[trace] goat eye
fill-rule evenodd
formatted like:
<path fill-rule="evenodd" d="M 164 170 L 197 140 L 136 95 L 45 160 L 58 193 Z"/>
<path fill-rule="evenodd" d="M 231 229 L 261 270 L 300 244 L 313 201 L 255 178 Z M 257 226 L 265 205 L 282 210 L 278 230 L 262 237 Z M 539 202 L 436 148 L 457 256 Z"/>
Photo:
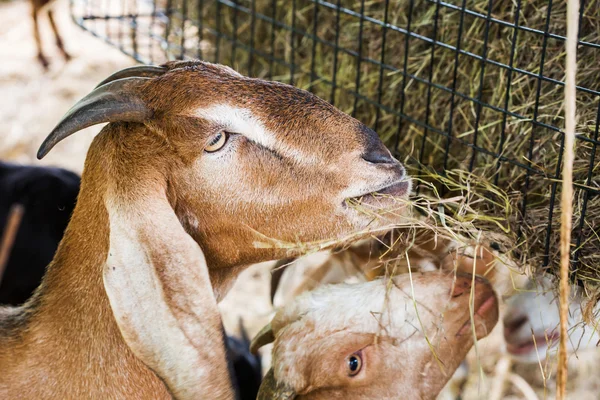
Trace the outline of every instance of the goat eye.
<path fill-rule="evenodd" d="M 362 367 L 362 358 L 360 352 L 350 355 L 347 359 L 347 368 L 348 374 L 349 376 L 353 376 L 357 375 L 360 371 Z"/>
<path fill-rule="evenodd" d="M 204 149 L 207 152 L 215 152 L 221 149 L 226 144 L 228 137 L 228 133 L 224 131 L 221 131 L 214 135 L 212 139 L 207 144 Z"/>

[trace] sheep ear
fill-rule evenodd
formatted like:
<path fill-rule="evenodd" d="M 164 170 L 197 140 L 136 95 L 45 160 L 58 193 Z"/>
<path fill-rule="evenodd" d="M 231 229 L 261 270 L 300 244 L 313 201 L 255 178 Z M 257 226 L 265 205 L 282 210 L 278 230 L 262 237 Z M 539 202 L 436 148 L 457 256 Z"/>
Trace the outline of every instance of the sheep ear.
<path fill-rule="evenodd" d="M 258 350 L 265 345 L 272 343 L 275 339 L 271 324 L 272 323 L 268 323 L 265 327 L 263 327 L 259 333 L 255 336 L 250 345 L 250 350 L 252 354 L 257 354 Z"/>
<path fill-rule="evenodd" d="M 104 287 L 115 319 L 124 340 L 135 355 L 165 381 L 171 392 L 177 398 L 222 398 L 223 394 L 231 393 L 231 382 L 227 366 L 222 324 L 203 252 L 197 243 L 185 232 L 167 198 L 166 189 L 162 188 L 159 193 L 135 194 L 136 198 L 121 204 L 108 199 L 106 203 L 110 225 L 109 250 L 103 273 Z M 207 388 L 218 388 L 217 393 L 207 394 L 206 380 L 211 383 Z M 117 199 L 123 196 L 112 196 Z"/>
<path fill-rule="evenodd" d="M 57 143 L 78 131 L 96 124 L 107 122 L 144 122 L 153 117 L 153 112 L 142 98 L 140 87 L 152 79 L 137 77 L 115 80 L 98 87 L 74 105 L 67 113 L 44 141 L 40 147 L 37 154 L 38 159 L 43 158 Z"/>
<path fill-rule="evenodd" d="M 262 382 L 257 396 L 257 400 L 291 400 L 296 398 L 296 394 L 294 390 L 285 384 L 281 384 L 275 380 L 273 369 L 271 368 L 265 376 Z"/>

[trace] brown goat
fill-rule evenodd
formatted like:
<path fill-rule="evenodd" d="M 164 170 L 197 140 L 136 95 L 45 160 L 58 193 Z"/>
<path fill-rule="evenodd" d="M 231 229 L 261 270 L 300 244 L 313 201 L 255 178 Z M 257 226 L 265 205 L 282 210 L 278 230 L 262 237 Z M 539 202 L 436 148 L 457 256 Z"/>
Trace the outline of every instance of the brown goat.
<path fill-rule="evenodd" d="M 44 68 L 44 69 L 48 69 L 49 63 L 46 57 L 43 53 L 38 20 L 39 15 L 41 11 L 47 8 L 47 14 L 50 24 L 55 36 L 56 44 L 63 56 L 65 61 L 69 61 L 71 58 L 70 54 L 65 50 L 63 41 L 58 31 L 53 12 L 52 7 L 54 0 L 31 0 L 32 10 L 32 16 L 34 27 L 34 36 L 36 43 L 38 53 L 37 58 Z"/>
<path fill-rule="evenodd" d="M 233 397 L 223 345 L 222 325 L 217 303 L 226 293 L 238 274 L 250 263 L 298 255 L 301 251 L 256 244 L 271 239 L 287 242 L 305 242 L 337 239 L 362 230 L 384 229 L 398 214 L 367 215 L 347 205 L 349 199 L 389 209 L 399 206 L 389 197 L 379 198 L 374 192 L 406 198 L 411 188 L 403 167 L 384 147 L 375 132 L 311 94 L 287 85 L 244 77 L 229 68 L 198 61 L 172 62 L 160 67 L 134 67 L 114 74 L 76 105 L 65 116 L 41 147 L 37 157 L 43 157 L 56 143 L 79 130 L 98 123 L 110 122 L 92 142 L 87 156 L 78 201 L 65 235 L 37 293 L 21 308 L 0 310 L 0 398 L 136 398 L 225 399 Z"/>

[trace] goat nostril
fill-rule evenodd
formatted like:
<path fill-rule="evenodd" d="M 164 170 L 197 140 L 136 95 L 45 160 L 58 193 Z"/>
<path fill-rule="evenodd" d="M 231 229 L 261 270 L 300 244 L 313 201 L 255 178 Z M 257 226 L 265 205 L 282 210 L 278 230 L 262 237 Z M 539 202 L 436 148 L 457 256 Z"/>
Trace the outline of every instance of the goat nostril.
<path fill-rule="evenodd" d="M 452 298 L 461 296 L 466 292 L 470 291 L 471 286 L 469 281 L 463 280 L 457 280 L 454 286 L 451 291 L 451 296 L 454 297 Z"/>
<path fill-rule="evenodd" d="M 510 321 L 505 321 L 504 324 L 504 335 L 507 336 L 514 332 L 523 326 L 528 320 L 527 316 L 522 316 Z"/>
<path fill-rule="evenodd" d="M 362 159 L 370 163 L 377 164 L 386 164 L 395 163 L 395 161 L 387 150 L 377 150 L 371 151 L 362 155 Z"/>

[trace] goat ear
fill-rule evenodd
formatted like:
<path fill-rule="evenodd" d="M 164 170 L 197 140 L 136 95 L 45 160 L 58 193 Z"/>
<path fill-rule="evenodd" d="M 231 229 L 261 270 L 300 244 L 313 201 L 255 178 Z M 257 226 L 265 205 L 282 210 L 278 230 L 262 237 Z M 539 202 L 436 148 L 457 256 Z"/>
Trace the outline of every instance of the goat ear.
<path fill-rule="evenodd" d="M 271 324 L 271 322 L 261 329 L 261 330 L 254 338 L 251 342 L 250 346 L 250 350 L 252 354 L 257 354 L 258 350 L 265 345 L 272 343 L 275 339 Z"/>
<path fill-rule="evenodd" d="M 142 85 L 152 79 L 136 77 L 115 80 L 98 87 L 74 105 L 67 113 L 44 141 L 37 153 L 38 160 L 43 158 L 57 143 L 76 132 L 93 125 L 106 122 L 116 122 L 120 121 L 131 122 L 145 122 L 153 116 L 153 112 L 142 98 L 141 89 Z"/>
<path fill-rule="evenodd" d="M 168 200 L 164 187 L 159 193 L 143 194 L 141 200 L 131 199 L 126 204 L 118 204 L 108 198 L 106 202 L 110 225 L 110 247 L 103 274 L 104 287 L 116 322 L 126 343 L 136 356 L 163 379 L 176 398 L 228 398 L 232 393 L 225 351 L 222 323 L 210 280 L 204 255 L 198 244 L 185 232 Z"/>
<path fill-rule="evenodd" d="M 271 368 L 264 377 L 260 387 L 259 392 L 257 396 L 257 400 L 292 400 L 296 398 L 296 394 L 294 390 L 288 386 L 284 384 L 277 382 L 274 376 L 273 368 Z"/>

